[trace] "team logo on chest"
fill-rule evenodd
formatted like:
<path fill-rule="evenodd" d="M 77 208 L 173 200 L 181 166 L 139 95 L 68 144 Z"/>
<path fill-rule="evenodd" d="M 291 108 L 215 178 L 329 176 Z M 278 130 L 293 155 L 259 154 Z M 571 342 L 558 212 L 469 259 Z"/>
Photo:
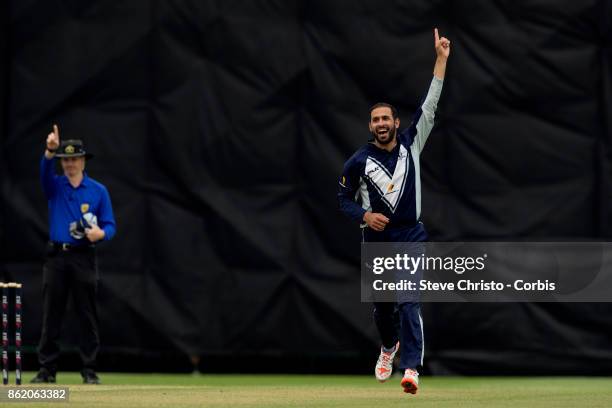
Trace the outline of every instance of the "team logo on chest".
<path fill-rule="evenodd" d="M 405 147 L 401 144 L 395 168 L 393 174 L 376 159 L 370 156 L 367 158 L 365 170 L 365 177 L 369 182 L 368 184 L 374 188 L 380 195 L 381 199 L 389 208 L 391 212 L 395 212 L 402 195 L 408 173 L 409 156 Z"/>
<path fill-rule="evenodd" d="M 80 208 L 82 213 L 83 213 L 83 214 L 88 212 L 89 211 L 89 207 L 90 207 L 88 203 L 83 203 Z"/>

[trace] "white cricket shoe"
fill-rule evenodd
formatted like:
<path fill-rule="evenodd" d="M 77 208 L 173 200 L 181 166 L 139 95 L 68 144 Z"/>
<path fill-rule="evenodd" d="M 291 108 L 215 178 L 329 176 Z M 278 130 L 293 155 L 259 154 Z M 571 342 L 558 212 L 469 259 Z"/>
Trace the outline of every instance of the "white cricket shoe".
<path fill-rule="evenodd" d="M 419 375 L 417 371 L 413 369 L 406 369 L 403 377 L 401 381 L 401 385 L 406 393 L 416 394 L 418 389 L 418 377 Z"/>
<path fill-rule="evenodd" d="M 384 352 L 382 347 L 375 369 L 375 375 L 376 379 L 380 382 L 384 382 L 391 376 L 393 367 L 393 362 L 395 355 L 399 349 L 399 341 L 395 346 L 393 351 L 388 352 Z"/>

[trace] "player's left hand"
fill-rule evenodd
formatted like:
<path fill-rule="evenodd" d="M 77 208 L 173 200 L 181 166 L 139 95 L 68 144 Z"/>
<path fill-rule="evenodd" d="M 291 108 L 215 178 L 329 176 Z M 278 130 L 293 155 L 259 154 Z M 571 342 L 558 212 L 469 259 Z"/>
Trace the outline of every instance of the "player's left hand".
<path fill-rule="evenodd" d="M 94 224 L 89 227 L 90 228 L 85 228 L 85 233 L 88 240 L 93 243 L 103 239 L 105 236 L 105 232 L 98 226 Z"/>
<path fill-rule="evenodd" d="M 450 41 L 445 37 L 439 37 L 438 29 L 435 27 L 434 32 L 435 48 L 438 58 L 448 58 L 450 53 Z"/>

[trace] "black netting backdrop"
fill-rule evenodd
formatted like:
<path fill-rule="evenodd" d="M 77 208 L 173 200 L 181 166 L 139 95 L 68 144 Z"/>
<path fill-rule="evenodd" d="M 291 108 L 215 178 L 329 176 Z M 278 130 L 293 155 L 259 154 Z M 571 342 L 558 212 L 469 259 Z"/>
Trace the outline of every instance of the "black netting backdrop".
<path fill-rule="evenodd" d="M 612 2 L 606 0 L 450 1 L 187 1 L 169 0 L 133 1 L 21 0 L 2 2 L 0 89 L 0 274 L 25 283 L 25 340 L 32 369 L 41 320 L 41 268 L 47 232 L 47 207 L 38 178 L 38 164 L 52 123 L 59 123 L 62 138 L 82 138 L 97 158 L 88 163 L 88 175 L 106 184 L 111 194 L 119 231 L 114 240 L 100 247 L 102 352 L 102 369 L 118 369 L 126 358 L 146 358 L 157 369 L 174 368 L 175 357 L 202 356 L 203 366 L 221 356 L 238 360 L 232 371 L 249 370 L 244 362 L 293 356 L 283 369 L 325 371 L 330 360 L 370 368 L 378 343 L 369 305 L 359 302 L 359 230 L 336 210 L 337 177 L 345 160 L 367 140 L 368 106 L 381 100 L 396 104 L 406 125 L 429 83 L 435 58 L 432 30 L 435 25 L 453 44 L 436 125 L 422 156 L 423 218 L 433 240 L 609 240 L 612 236 Z M 427 371 L 435 373 L 612 373 L 612 307 L 607 304 L 428 304 L 424 306 Z M 68 350 L 77 341 L 77 323 L 68 316 L 63 337 Z"/>

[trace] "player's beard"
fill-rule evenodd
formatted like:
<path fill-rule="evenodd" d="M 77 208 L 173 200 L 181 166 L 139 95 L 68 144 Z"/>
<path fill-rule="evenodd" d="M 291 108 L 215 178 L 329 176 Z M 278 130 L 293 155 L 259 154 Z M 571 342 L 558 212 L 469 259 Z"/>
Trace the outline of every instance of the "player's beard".
<path fill-rule="evenodd" d="M 395 126 L 392 126 L 388 131 L 387 133 L 383 135 L 379 135 L 377 130 L 372 131 L 374 138 L 378 143 L 382 145 L 386 145 L 390 143 L 395 139 L 396 135 L 396 130 Z"/>

